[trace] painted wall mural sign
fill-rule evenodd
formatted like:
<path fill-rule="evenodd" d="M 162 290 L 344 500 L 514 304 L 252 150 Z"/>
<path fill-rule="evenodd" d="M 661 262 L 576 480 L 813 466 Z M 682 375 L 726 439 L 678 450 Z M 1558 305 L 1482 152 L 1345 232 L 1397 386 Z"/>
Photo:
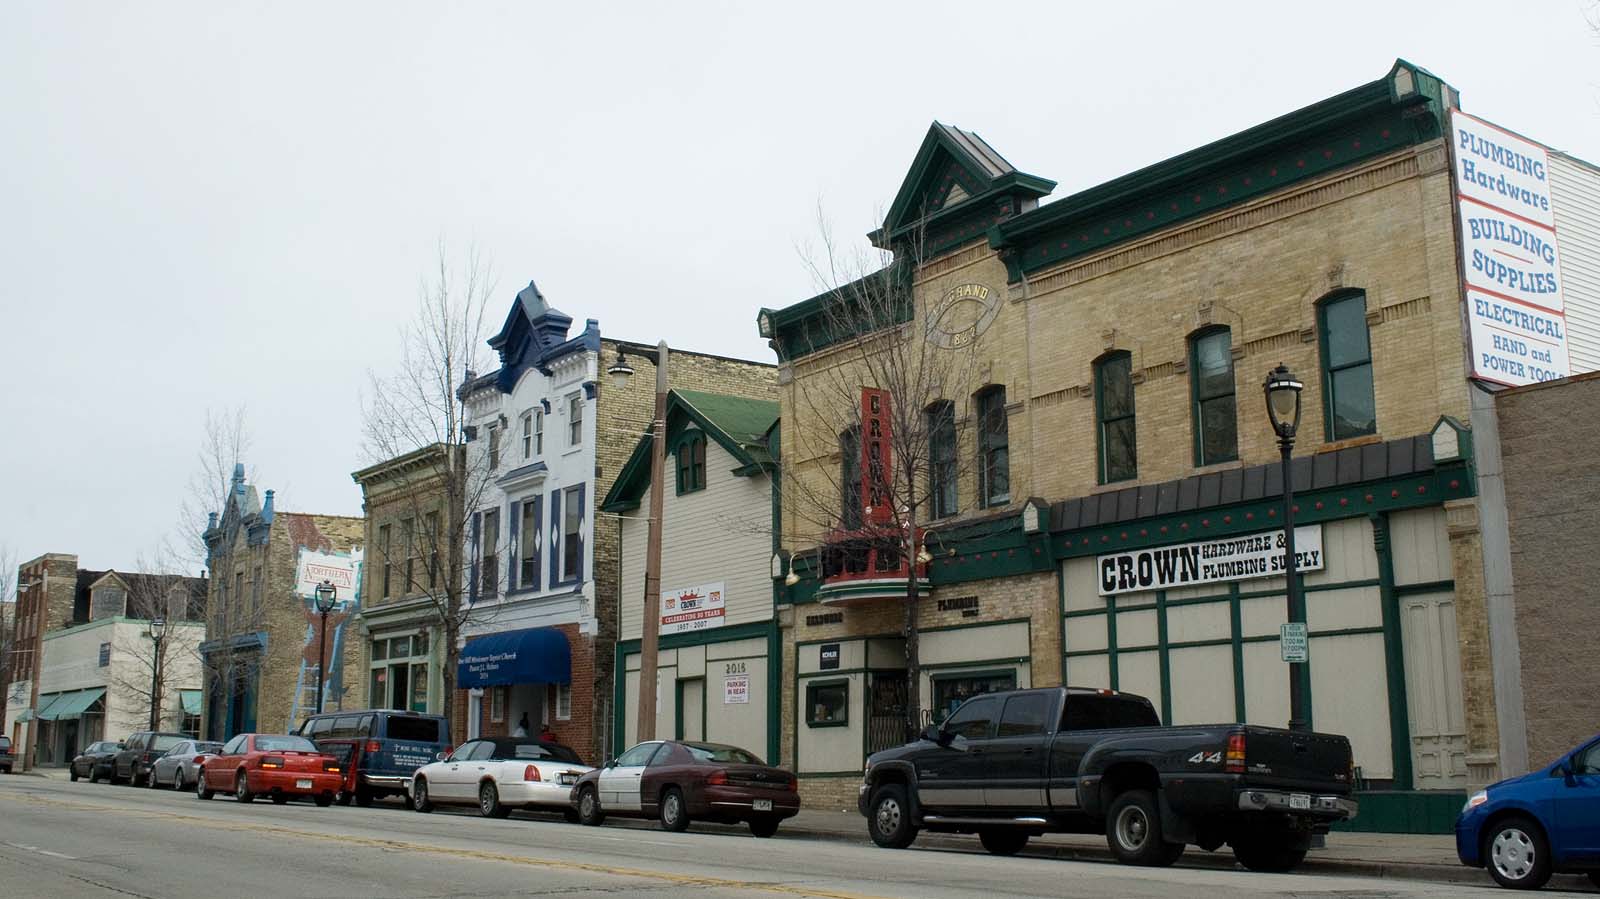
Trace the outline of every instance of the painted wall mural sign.
<path fill-rule="evenodd" d="M 1099 595 L 1110 596 L 1124 593 L 1185 587 L 1282 575 L 1286 568 L 1284 530 L 1168 546 L 1098 556 L 1097 563 Z M 1297 571 L 1302 572 L 1321 570 L 1325 566 L 1321 524 L 1295 528 Z"/>
<path fill-rule="evenodd" d="M 950 288 L 936 300 L 930 302 L 926 311 L 926 332 L 928 339 L 936 345 L 946 348 L 960 348 L 968 346 L 979 338 L 993 322 L 999 311 L 1001 303 L 1000 293 L 985 285 L 976 283 L 963 283 Z"/>
<path fill-rule="evenodd" d="M 726 624 L 724 582 L 716 582 L 662 593 L 661 620 L 659 634 L 664 635 L 711 629 Z"/>
<path fill-rule="evenodd" d="M 1460 227 L 1460 242 L 1472 377 L 1513 386 L 1566 377 L 1570 369 L 1558 242 L 1548 180 L 1548 152 L 1544 147 L 1453 109 L 1451 116 L 1451 143 Z"/>

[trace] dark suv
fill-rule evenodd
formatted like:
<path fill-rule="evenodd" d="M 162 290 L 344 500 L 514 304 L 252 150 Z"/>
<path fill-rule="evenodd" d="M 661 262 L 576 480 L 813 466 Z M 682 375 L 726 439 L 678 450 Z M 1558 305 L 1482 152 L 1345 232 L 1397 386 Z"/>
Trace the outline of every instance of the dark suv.
<path fill-rule="evenodd" d="M 14 757 L 10 738 L 4 736 L 0 736 L 0 769 L 2 769 L 8 774 L 12 773 Z"/>
<path fill-rule="evenodd" d="M 126 782 L 142 786 L 155 761 L 178 743 L 191 738 L 181 733 L 142 731 L 133 733 L 124 742 L 124 747 L 112 760 L 111 779 L 113 783 Z"/>

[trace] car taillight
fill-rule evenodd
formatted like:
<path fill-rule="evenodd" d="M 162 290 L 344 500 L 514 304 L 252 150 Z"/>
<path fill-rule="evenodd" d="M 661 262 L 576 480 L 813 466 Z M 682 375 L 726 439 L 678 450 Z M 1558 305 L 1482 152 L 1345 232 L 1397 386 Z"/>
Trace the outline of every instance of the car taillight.
<path fill-rule="evenodd" d="M 336 761 L 324 761 L 323 770 L 330 773 L 340 773 L 341 769 L 339 763 Z"/>
<path fill-rule="evenodd" d="M 1246 735 L 1242 732 L 1237 732 L 1229 735 L 1225 754 L 1224 771 L 1231 773 L 1244 773 L 1245 769 L 1246 745 Z"/>
<path fill-rule="evenodd" d="M 203 764 L 207 756 L 203 755 L 196 755 L 193 759 L 194 764 Z"/>
<path fill-rule="evenodd" d="M 785 785 L 788 792 L 797 792 L 798 786 L 797 778 L 793 777 L 790 777 Z"/>
<path fill-rule="evenodd" d="M 728 778 L 726 770 L 716 770 L 706 777 L 706 785 L 722 786 L 728 784 Z"/>
<path fill-rule="evenodd" d="M 538 768 L 534 765 L 530 764 L 525 767 L 524 776 L 524 781 L 534 782 L 542 781 Z"/>
<path fill-rule="evenodd" d="M 260 762 L 260 768 L 283 768 L 285 763 L 283 758 L 279 757 L 263 757 Z"/>
<path fill-rule="evenodd" d="M 369 754 L 373 754 L 379 752 L 381 748 L 379 741 L 367 741 L 364 746 L 364 751 Z"/>

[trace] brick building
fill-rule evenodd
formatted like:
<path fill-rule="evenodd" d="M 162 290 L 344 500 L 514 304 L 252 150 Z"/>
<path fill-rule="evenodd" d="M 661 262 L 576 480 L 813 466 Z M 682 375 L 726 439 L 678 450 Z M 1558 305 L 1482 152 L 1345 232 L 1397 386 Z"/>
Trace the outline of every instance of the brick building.
<path fill-rule="evenodd" d="M 798 494 L 827 492 L 830 477 L 864 497 L 872 488 L 847 424 L 869 420 L 866 408 L 820 407 L 807 389 L 852 360 L 828 322 L 844 291 L 760 314 L 759 325 L 781 359 L 785 543 L 801 582 L 779 596 L 784 638 L 783 762 L 799 772 L 809 801 L 836 803 L 851 797 L 865 753 L 903 739 L 902 709 L 910 689 L 935 721 L 974 693 L 1033 685 L 1107 686 L 1148 695 L 1167 723 L 1236 720 L 1281 726 L 1288 720 L 1287 670 L 1276 646 L 1286 604 L 1281 564 L 1281 479 L 1259 379 L 1283 362 L 1306 384 L 1292 472 L 1310 641 L 1309 716 L 1315 729 L 1350 735 L 1366 789 L 1362 827 L 1432 831 L 1448 825 L 1467 787 L 1496 779 L 1501 763 L 1471 449 L 1460 425 L 1471 416 L 1447 122 L 1457 94 L 1428 72 L 1401 61 L 1381 79 L 1115 180 L 1042 205 L 1055 183 L 1017 170 L 976 134 L 934 124 L 873 241 L 914 260 L 902 334 L 926 336 L 977 349 L 971 377 L 928 399 L 926 413 L 948 419 L 927 457 L 950 462 L 925 474 L 947 500 L 910 547 L 862 567 L 848 558 L 850 498 L 831 529 L 798 511 Z M 918 606 L 920 677 L 908 684 L 903 599 L 916 550 L 927 585 Z"/>
<path fill-rule="evenodd" d="M 467 625 L 458 673 L 463 690 L 457 700 L 467 713 L 456 721 L 456 739 L 508 733 L 526 716 L 530 732 L 545 724 L 586 759 L 599 760 L 611 743 L 612 692 L 619 584 L 618 527 L 615 519 L 594 513 L 652 419 L 653 377 L 637 377 L 621 390 L 601 383 L 599 374 L 625 348 L 638 365 L 644 348 L 602 338 L 598 322 L 590 318 L 580 333 L 569 336 L 573 319 L 549 305 L 532 282 L 515 297 L 502 328 L 488 343 L 499 355 L 500 368 L 469 380 L 460 390 L 469 426 L 467 470 L 486 469 L 491 487 L 468 509 L 468 595 L 478 613 Z M 669 364 L 672 386 L 768 397 L 771 366 L 697 353 L 673 352 Z"/>
<path fill-rule="evenodd" d="M 357 615 L 367 644 L 368 670 L 354 701 L 371 708 L 405 709 L 432 714 L 444 713 L 448 621 L 465 617 L 451 609 L 460 609 L 463 575 L 460 543 L 451 536 L 460 535 L 466 484 L 461 448 L 452 453 L 444 444 L 434 444 L 357 471 L 351 476 L 361 486 L 364 500 L 366 557 L 362 570 L 362 595 L 366 599 Z"/>
<path fill-rule="evenodd" d="M 284 732 L 292 730 L 317 709 L 319 673 L 324 662 L 321 617 L 315 607 L 314 589 L 323 579 L 334 582 L 338 604 L 326 618 L 326 676 L 322 693 L 324 710 L 365 706 L 366 663 L 364 642 L 349 625 L 361 606 L 360 575 L 365 522 L 362 518 L 276 511 L 273 490 L 259 500 L 254 486 L 246 484 L 242 464 L 235 467 L 224 509 L 212 515 L 204 536 L 211 575 L 207 606 L 207 640 L 200 647 L 205 669 L 204 738 L 218 740 L 248 731 Z"/>

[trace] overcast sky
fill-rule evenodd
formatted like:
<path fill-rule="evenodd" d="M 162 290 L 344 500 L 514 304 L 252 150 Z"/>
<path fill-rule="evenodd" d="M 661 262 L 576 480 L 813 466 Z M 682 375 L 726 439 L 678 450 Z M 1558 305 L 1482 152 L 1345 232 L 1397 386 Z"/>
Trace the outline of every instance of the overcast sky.
<path fill-rule="evenodd" d="M 770 361 L 754 312 L 812 296 L 815 285 L 795 248 L 816 236 L 819 203 L 841 236 L 859 240 L 892 197 L 932 119 L 977 131 L 1020 169 L 1058 181 L 1060 197 L 1383 76 L 1397 56 L 1426 67 L 1460 89 L 1465 110 L 1584 158 L 1600 159 L 1600 40 L 1584 18 L 1598 18 L 1593 1 L 1296 4 L 838 3 L 777 4 L 93 3 L 4 1 L 0 14 L 0 544 L 22 560 L 49 551 L 78 553 L 81 566 L 126 568 L 173 528 L 208 410 L 245 405 L 255 438 L 250 464 L 291 510 L 359 515 L 359 395 L 368 371 L 394 365 L 398 317 L 408 316 L 437 242 L 478 247 L 498 274 L 495 325 L 529 279 L 575 321 L 596 317 L 607 335 Z"/>

